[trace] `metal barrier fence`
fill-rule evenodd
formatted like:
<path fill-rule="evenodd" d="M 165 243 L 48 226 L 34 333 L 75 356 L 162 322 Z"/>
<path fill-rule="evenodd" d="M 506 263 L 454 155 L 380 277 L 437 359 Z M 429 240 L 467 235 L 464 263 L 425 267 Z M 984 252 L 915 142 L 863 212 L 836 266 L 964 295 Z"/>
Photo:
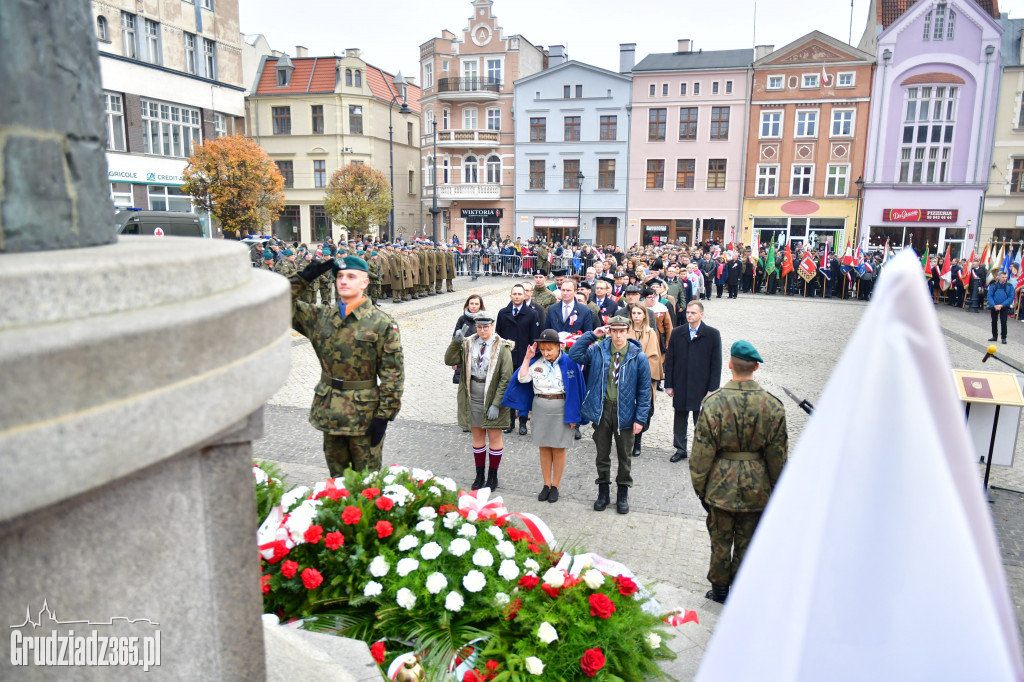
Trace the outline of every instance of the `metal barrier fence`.
<path fill-rule="evenodd" d="M 535 255 L 496 255 L 479 252 L 455 253 L 456 263 L 456 275 L 461 276 L 485 276 L 530 277 L 534 269 L 541 268 L 549 272 L 555 269 L 565 269 L 568 275 L 583 274 L 586 268 L 586 263 L 577 258 L 552 256 L 550 261 L 538 259 Z"/>

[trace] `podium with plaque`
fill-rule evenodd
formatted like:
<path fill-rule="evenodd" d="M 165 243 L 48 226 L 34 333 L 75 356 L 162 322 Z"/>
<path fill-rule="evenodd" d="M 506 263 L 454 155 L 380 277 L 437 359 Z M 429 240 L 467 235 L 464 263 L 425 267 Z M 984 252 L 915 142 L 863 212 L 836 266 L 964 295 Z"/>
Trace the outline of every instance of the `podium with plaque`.
<path fill-rule="evenodd" d="M 1024 403 L 1022 391 L 1022 380 L 1015 374 L 999 372 L 987 372 L 954 369 L 953 374 L 960 399 L 967 405 L 965 409 L 969 434 L 978 454 L 987 452 L 984 485 L 987 493 L 990 471 L 993 464 L 1000 466 L 1012 466 L 1017 440 L 1018 428 Z"/>

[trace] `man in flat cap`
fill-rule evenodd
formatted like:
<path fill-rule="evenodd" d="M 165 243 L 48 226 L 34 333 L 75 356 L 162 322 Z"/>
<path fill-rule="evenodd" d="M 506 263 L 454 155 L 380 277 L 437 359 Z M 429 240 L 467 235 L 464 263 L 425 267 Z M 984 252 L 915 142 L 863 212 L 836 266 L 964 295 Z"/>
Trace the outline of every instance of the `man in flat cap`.
<path fill-rule="evenodd" d="M 315 262 L 291 278 L 293 307 L 293 327 L 309 339 L 321 366 L 322 373 L 315 390 L 309 422 L 324 433 L 324 453 L 331 477 L 341 476 L 346 468 L 378 470 L 381 465 L 382 443 L 389 422 L 394 420 L 400 408 L 404 382 L 404 360 L 398 327 L 392 318 L 371 303 L 366 294 L 370 282 L 368 265 L 363 259 L 353 255 L 344 255 L 335 260 Z M 304 302 L 301 295 L 318 277 L 331 268 L 335 271 L 337 303 L 315 305 Z"/>
<path fill-rule="evenodd" d="M 729 366 L 733 378 L 723 387 L 705 397 L 697 424 L 690 464 L 692 484 L 699 500 L 708 513 L 707 524 L 711 542 L 711 557 L 708 578 L 712 587 L 705 597 L 723 604 L 759 521 L 787 459 L 788 437 L 784 406 L 780 400 L 761 388 L 752 378 L 763 359 L 748 341 L 737 341 L 731 346 Z"/>

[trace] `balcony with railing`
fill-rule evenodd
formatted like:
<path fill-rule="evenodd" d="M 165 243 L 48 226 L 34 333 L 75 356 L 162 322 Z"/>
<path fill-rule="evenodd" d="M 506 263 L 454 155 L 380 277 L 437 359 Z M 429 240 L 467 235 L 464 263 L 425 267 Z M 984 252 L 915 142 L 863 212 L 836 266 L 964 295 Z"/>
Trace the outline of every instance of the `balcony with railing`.
<path fill-rule="evenodd" d="M 437 130 L 437 146 L 445 148 L 459 148 L 494 147 L 500 143 L 500 131 L 492 130 L 460 129 L 456 130 Z M 424 135 L 422 141 L 423 146 L 430 146 L 433 142 L 433 135 Z M 508 144 L 512 143 L 510 138 Z"/>
<path fill-rule="evenodd" d="M 477 100 L 496 100 L 500 93 L 502 86 L 501 82 L 489 77 L 451 77 L 439 79 L 437 85 L 437 94 L 440 99 L 468 101 Z"/>
<path fill-rule="evenodd" d="M 486 184 L 438 184 L 437 189 L 438 201 L 493 200 L 501 199 L 501 185 L 496 183 L 488 183 Z M 433 188 L 430 184 L 423 187 L 423 196 L 428 199 L 432 197 Z"/>

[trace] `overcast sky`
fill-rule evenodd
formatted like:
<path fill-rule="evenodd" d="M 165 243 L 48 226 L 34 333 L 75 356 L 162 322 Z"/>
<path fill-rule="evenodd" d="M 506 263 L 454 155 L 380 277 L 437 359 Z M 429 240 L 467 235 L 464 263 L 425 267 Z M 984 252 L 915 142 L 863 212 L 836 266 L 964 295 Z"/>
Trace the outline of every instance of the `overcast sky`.
<path fill-rule="evenodd" d="M 520 34 L 535 45 L 566 45 L 569 58 L 617 71 L 619 43 L 637 43 L 637 62 L 649 53 L 675 51 L 677 38 L 691 38 L 695 49 L 749 49 L 755 42 L 755 7 L 756 3 L 756 43 L 782 46 L 816 29 L 845 42 L 850 37 L 851 0 L 622 0 L 495 0 L 493 12 L 506 35 Z M 447 29 L 460 36 L 471 14 L 471 0 L 274 0 L 240 0 L 240 29 L 245 34 L 264 33 L 272 48 L 294 55 L 296 45 L 308 46 L 310 56 L 331 56 L 349 48 L 361 48 L 364 60 L 391 73 L 401 70 L 405 75 L 418 75 L 418 47 Z M 852 44 L 857 44 L 864 29 L 870 0 L 853 0 Z M 1000 9 L 1015 18 L 1024 17 L 1024 0 L 1001 0 Z"/>

